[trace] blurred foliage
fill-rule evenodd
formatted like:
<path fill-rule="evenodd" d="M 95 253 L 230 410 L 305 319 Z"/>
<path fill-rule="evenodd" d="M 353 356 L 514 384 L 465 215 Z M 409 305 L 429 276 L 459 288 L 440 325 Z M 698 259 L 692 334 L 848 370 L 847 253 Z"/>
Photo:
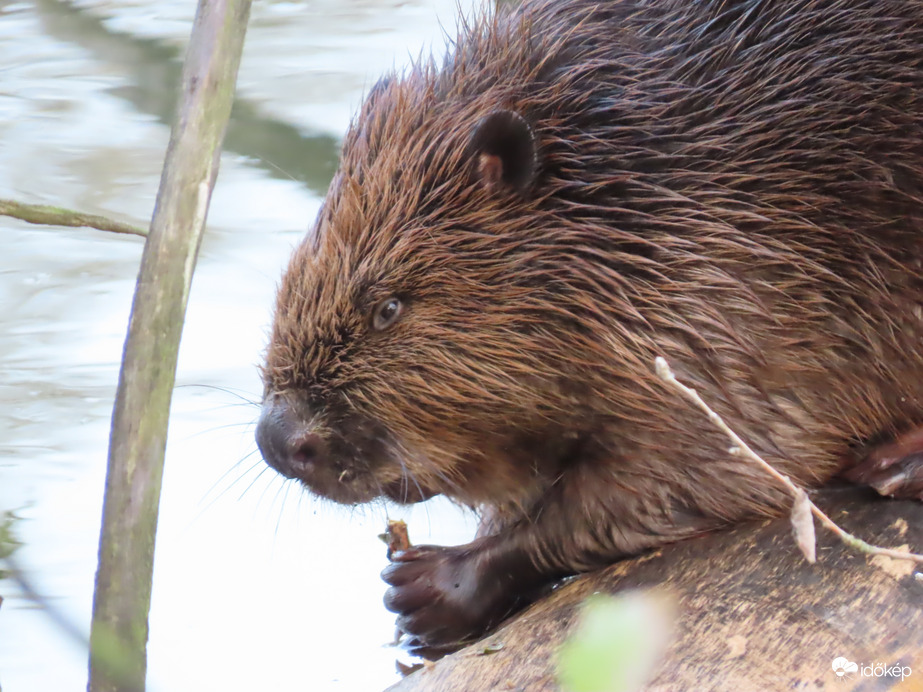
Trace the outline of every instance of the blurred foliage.
<path fill-rule="evenodd" d="M 562 689 L 568 692 L 637 692 L 650 680 L 670 640 L 675 621 L 675 599 L 660 593 L 645 591 L 631 591 L 613 597 L 597 594 L 587 599 L 576 628 L 560 650 L 558 665 L 558 678 Z"/>
<path fill-rule="evenodd" d="M 14 523 L 20 519 L 12 511 L 4 511 L 0 517 L 0 559 L 4 559 L 10 556 L 21 544 L 14 536 Z M 10 577 L 9 570 L 0 569 L 0 579 L 5 579 Z"/>

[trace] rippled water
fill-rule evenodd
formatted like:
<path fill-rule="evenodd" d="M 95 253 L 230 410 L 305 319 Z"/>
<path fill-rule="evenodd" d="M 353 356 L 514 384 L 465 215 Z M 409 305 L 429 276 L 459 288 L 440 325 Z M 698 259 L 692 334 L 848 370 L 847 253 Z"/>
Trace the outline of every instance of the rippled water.
<path fill-rule="evenodd" d="M 409 518 L 413 540 L 456 543 L 471 537 L 472 520 L 438 500 L 409 510 L 382 506 L 350 511 L 315 501 L 262 467 L 252 439 L 259 385 L 255 367 L 265 342 L 274 287 L 292 246 L 306 232 L 335 165 L 338 141 L 364 90 L 380 73 L 432 44 L 441 53 L 443 27 L 454 26 L 455 0 L 260 2 L 254 5 L 235 108 L 189 304 L 172 413 L 157 546 L 149 654 L 150 690 L 376 690 L 393 682 L 392 617 L 381 607 L 383 547 L 376 538 L 388 515 Z M 142 240 L 94 231 L 34 227 L 0 216 L 0 421 L 0 510 L 14 512 L 18 562 L 53 610 L 88 631 L 112 400 Z M 196 4 L 188 0 L 111 0 L 0 2 L 0 197 L 66 206 L 146 225 L 152 209 L 173 111 L 183 49 Z M 5 692 L 81 691 L 86 685 L 85 652 L 10 580 L 0 581 L 0 682 Z"/>

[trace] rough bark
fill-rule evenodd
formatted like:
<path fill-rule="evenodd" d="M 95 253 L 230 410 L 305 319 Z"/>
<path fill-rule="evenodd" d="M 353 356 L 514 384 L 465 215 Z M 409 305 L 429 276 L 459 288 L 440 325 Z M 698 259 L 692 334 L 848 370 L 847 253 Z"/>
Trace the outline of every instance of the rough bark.
<path fill-rule="evenodd" d="M 457 692 L 472 690 L 526 690 L 536 692 L 558 690 L 555 677 L 555 653 L 569 632 L 580 604 L 590 593 L 656 587 L 676 594 L 680 607 L 677 634 L 648 691 L 708 690 L 719 692 L 797 690 L 923 690 L 923 589 L 912 562 L 858 555 L 826 532 L 818 536 L 818 561 L 813 566 L 802 557 L 794 543 L 787 517 L 771 522 L 755 523 L 689 540 L 572 581 L 515 618 L 488 638 L 417 672 L 390 688 L 388 692 Z M 923 503 L 883 500 L 859 489 L 826 490 L 817 501 L 836 522 L 873 543 L 913 550 L 923 548 Z M 838 678 L 831 665 L 838 656 L 857 663 L 910 666 L 910 677 L 868 677 L 855 672 Z"/>

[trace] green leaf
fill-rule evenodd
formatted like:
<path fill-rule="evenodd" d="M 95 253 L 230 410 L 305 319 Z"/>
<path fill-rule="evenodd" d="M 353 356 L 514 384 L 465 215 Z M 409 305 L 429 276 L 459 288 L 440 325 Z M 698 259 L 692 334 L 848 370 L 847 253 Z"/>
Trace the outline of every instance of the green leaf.
<path fill-rule="evenodd" d="M 561 687 L 569 692 L 638 692 L 651 677 L 669 642 L 675 619 L 673 598 L 650 592 L 632 591 L 615 597 L 595 595 L 587 599 L 579 623 L 560 651 L 558 666 L 558 676 Z"/>

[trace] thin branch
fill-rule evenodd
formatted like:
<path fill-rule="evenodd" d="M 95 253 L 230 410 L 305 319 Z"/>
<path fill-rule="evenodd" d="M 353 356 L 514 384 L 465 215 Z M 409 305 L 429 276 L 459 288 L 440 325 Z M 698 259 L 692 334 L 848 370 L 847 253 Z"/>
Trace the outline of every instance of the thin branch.
<path fill-rule="evenodd" d="M 37 606 L 49 620 L 70 639 L 82 648 L 89 649 L 89 638 L 75 623 L 61 612 L 49 599 L 42 595 L 12 555 L 8 555 L 1 558 L 7 565 L 7 573 L 6 577 L 19 586 L 23 596 Z"/>
<path fill-rule="evenodd" d="M 170 408 L 180 340 L 192 278 L 220 160 L 221 145 L 229 119 L 251 0 L 199 0 L 185 59 L 181 97 L 167 152 L 149 235 L 145 244 L 128 327 L 112 420 L 91 633 L 89 692 L 125 692 L 126 687 L 143 691 L 146 675 L 146 650 L 155 543 Z M 98 664 L 98 654 L 115 643 L 121 646 L 125 675 L 121 681 Z"/>
<path fill-rule="evenodd" d="M 796 500 L 806 492 L 794 483 L 789 477 L 779 472 L 751 449 L 702 399 L 696 391 L 684 385 L 678 381 L 664 358 L 658 356 L 655 360 L 655 369 L 660 378 L 677 389 L 682 394 L 706 413 L 711 421 L 729 437 L 735 446 L 730 450 L 733 454 L 746 458 L 754 462 L 786 487 Z M 871 545 L 841 528 L 812 502 L 808 500 L 812 514 L 827 528 L 840 538 L 842 542 L 856 550 L 869 555 L 881 555 L 896 559 L 908 560 L 923 564 L 923 555 Z"/>
<path fill-rule="evenodd" d="M 147 236 L 147 230 L 100 215 L 88 214 L 55 206 L 27 204 L 7 199 L 0 198 L 0 215 L 15 218 L 31 224 L 70 227 L 88 227 L 103 231 L 142 236 Z"/>
<path fill-rule="evenodd" d="M 75 622 L 61 611 L 54 602 L 42 594 L 11 553 L 0 558 L 0 563 L 6 562 L 7 572 L 6 577 L 19 586 L 24 598 L 33 604 L 65 635 L 80 648 L 89 651 L 90 643 L 88 636 Z M 98 648 L 94 653 L 95 664 L 107 671 L 107 674 L 118 682 L 121 692 L 135 692 L 139 689 L 134 687 L 128 675 L 125 664 L 126 656 L 122 642 L 114 638 L 109 638 L 106 646 Z"/>

